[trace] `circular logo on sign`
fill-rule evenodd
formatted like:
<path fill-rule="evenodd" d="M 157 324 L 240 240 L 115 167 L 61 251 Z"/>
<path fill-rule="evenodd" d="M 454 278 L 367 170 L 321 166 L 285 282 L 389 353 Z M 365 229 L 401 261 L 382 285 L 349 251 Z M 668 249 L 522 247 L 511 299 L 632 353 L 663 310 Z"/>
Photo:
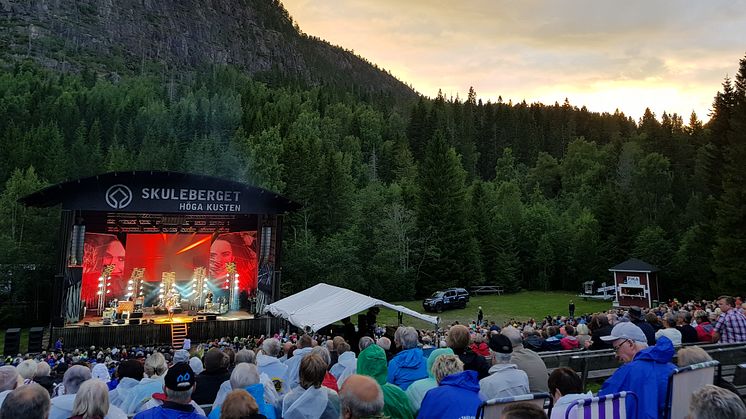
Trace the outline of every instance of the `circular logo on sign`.
<path fill-rule="evenodd" d="M 133 195 L 130 189 L 126 186 L 122 184 L 116 184 L 107 189 L 105 197 L 107 204 L 111 207 L 115 209 L 121 209 L 126 207 L 132 202 Z"/>

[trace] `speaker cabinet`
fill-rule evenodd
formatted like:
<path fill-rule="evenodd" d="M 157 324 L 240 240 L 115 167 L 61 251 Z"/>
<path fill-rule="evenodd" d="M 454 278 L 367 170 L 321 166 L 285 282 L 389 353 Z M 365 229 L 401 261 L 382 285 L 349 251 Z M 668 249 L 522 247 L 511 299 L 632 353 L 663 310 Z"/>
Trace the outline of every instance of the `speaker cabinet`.
<path fill-rule="evenodd" d="M 139 319 L 143 318 L 143 312 L 132 312 L 130 315 L 130 319 Z"/>
<path fill-rule="evenodd" d="M 206 320 L 209 321 L 213 321 L 217 320 L 217 315 L 213 314 L 210 314 L 206 315 Z"/>
<path fill-rule="evenodd" d="M 44 327 L 33 327 L 29 331 L 28 353 L 40 353 L 42 350 L 42 344 L 44 331 Z"/>
<path fill-rule="evenodd" d="M 131 325 L 139 325 L 140 323 L 140 318 L 130 318 L 129 323 Z"/>
<path fill-rule="evenodd" d="M 18 354 L 20 349 L 20 328 L 10 328 L 5 331 L 4 350 L 4 355 L 9 355 L 14 356 Z"/>

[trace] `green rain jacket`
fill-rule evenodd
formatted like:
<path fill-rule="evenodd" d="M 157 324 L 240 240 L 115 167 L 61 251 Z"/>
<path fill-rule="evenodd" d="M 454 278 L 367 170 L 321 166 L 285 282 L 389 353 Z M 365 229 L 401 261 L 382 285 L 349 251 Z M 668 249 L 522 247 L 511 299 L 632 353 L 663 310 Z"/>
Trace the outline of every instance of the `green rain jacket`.
<path fill-rule="evenodd" d="M 369 376 L 376 380 L 382 389 L 384 398 L 384 415 L 394 419 L 414 419 L 409 400 L 405 392 L 395 385 L 387 383 L 387 361 L 385 351 L 377 345 L 373 344 L 365 349 L 359 354 L 357 364 L 357 374 Z"/>

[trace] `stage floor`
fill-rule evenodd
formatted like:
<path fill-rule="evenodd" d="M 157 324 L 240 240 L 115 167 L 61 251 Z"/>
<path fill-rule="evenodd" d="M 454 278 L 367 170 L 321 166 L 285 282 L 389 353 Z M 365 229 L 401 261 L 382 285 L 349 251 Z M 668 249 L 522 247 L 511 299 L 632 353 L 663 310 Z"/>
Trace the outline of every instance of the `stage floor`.
<path fill-rule="evenodd" d="M 147 314 L 143 317 L 139 319 L 141 323 L 150 322 L 152 319 L 154 324 L 163 324 L 190 323 L 194 322 L 197 317 L 203 317 L 204 315 L 189 316 L 185 313 L 180 313 L 173 316 L 172 320 L 169 320 L 167 314 Z M 113 323 L 109 325 L 104 325 L 101 316 L 87 316 L 77 323 L 72 323 L 65 326 L 66 328 L 73 327 L 104 327 L 121 326 L 130 325 L 127 319 L 124 324 L 117 324 Z M 254 314 L 243 311 L 231 311 L 217 316 L 216 320 L 223 321 L 229 321 L 248 320 L 254 318 Z"/>

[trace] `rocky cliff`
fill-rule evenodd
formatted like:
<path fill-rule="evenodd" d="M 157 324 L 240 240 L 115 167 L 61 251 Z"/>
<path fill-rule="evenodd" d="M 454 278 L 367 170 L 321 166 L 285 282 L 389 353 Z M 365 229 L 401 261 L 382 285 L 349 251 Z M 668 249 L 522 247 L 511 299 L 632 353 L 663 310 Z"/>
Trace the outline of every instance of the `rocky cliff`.
<path fill-rule="evenodd" d="M 63 71 L 78 71 L 85 67 L 97 72 L 115 74 L 155 71 L 172 73 L 197 69 L 212 65 L 233 65 L 252 74 L 270 74 L 311 84 L 328 84 L 374 92 L 385 92 L 401 98 L 414 98 L 414 91 L 391 75 L 349 52 L 318 39 L 301 33 L 279 0 L 0 0 L 0 58 L 8 64 L 29 57 L 45 66 Z"/>

